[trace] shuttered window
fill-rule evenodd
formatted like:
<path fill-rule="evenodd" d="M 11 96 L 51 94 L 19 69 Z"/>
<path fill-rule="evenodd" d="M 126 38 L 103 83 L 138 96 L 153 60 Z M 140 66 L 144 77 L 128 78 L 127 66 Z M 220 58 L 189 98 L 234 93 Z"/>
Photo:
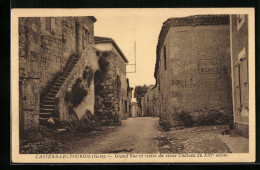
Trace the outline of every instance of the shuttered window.
<path fill-rule="evenodd" d="M 235 106 L 237 110 L 241 111 L 243 109 L 247 109 L 248 111 L 249 97 L 249 91 L 248 72 L 248 58 L 246 54 L 245 47 L 238 55 L 238 59 L 236 64 L 234 68 L 234 76 L 235 94 Z"/>
<path fill-rule="evenodd" d="M 246 108 L 248 111 L 249 96 L 248 75 L 248 60 L 246 56 L 245 58 L 243 58 L 240 62 L 240 80 L 241 96 L 241 104 L 242 108 Z"/>
<path fill-rule="evenodd" d="M 241 96 L 240 91 L 241 93 L 240 84 L 240 64 L 237 62 L 236 66 L 235 64 L 234 73 L 234 77 L 235 93 L 235 106 L 237 110 L 241 111 Z"/>

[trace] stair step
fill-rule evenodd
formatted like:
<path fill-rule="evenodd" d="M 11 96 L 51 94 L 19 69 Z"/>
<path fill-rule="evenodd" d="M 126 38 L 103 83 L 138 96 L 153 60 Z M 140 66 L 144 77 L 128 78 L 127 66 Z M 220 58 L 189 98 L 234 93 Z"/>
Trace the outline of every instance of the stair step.
<path fill-rule="evenodd" d="M 55 108 L 40 108 L 40 113 L 50 113 L 55 111 Z"/>
<path fill-rule="evenodd" d="M 54 115 L 52 114 L 54 113 L 48 113 L 50 112 L 46 113 L 40 113 L 39 116 L 41 118 L 48 118 Z"/>
<path fill-rule="evenodd" d="M 43 101 L 43 104 L 50 105 L 55 104 L 55 101 Z"/>
<path fill-rule="evenodd" d="M 49 118 L 50 117 L 46 118 L 38 118 L 41 120 L 48 120 Z M 54 118 L 52 119 L 57 120 L 59 119 L 54 117 Z"/>
<path fill-rule="evenodd" d="M 59 90 L 53 90 L 49 93 L 54 94 L 54 93 L 57 94 Z"/>
<path fill-rule="evenodd" d="M 63 85 L 64 80 L 58 80 L 57 83 L 62 83 Z"/>
<path fill-rule="evenodd" d="M 55 86 L 54 85 L 53 90 L 57 90 L 57 92 L 60 88 L 60 86 Z"/>
<path fill-rule="evenodd" d="M 57 106 L 55 105 L 50 105 L 44 104 L 40 106 L 42 107 L 40 108 L 55 108 Z"/>
<path fill-rule="evenodd" d="M 62 84 L 57 84 L 53 86 L 54 91 L 55 90 L 59 90 L 59 88 L 60 88 Z"/>
<path fill-rule="evenodd" d="M 65 81 L 67 79 L 65 78 L 61 78 L 57 81 Z"/>
<path fill-rule="evenodd" d="M 42 125 L 47 125 L 47 120 L 48 122 L 49 117 L 47 118 L 39 118 L 39 124 Z M 58 118 L 54 118 L 54 121 L 58 121 L 59 119 Z"/>
<path fill-rule="evenodd" d="M 56 94 L 52 93 L 51 93 L 47 95 L 49 96 L 47 97 L 51 97 L 55 98 Z"/>
<path fill-rule="evenodd" d="M 63 84 L 63 82 L 59 82 L 59 81 L 55 83 L 55 85 L 59 85 L 59 86 Z"/>
<path fill-rule="evenodd" d="M 44 101 L 55 101 L 56 98 L 51 97 L 47 97 L 45 98 L 46 100 Z"/>

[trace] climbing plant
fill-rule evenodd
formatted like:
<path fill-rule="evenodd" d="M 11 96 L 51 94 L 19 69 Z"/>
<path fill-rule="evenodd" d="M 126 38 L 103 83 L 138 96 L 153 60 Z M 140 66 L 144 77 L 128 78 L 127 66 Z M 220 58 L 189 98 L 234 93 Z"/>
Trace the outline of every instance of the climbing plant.
<path fill-rule="evenodd" d="M 88 90 L 85 89 L 83 84 L 82 83 L 82 79 L 80 78 L 78 78 L 75 83 L 72 87 L 71 91 L 67 92 L 65 95 L 65 100 L 67 103 L 70 102 L 72 106 L 73 107 L 77 107 L 83 100 L 88 94 Z"/>

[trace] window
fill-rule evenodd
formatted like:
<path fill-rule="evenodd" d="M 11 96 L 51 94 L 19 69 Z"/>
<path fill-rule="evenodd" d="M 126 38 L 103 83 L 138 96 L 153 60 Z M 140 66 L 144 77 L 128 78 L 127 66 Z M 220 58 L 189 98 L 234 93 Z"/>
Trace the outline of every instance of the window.
<path fill-rule="evenodd" d="M 248 76 L 248 59 L 246 53 L 245 48 L 239 53 L 238 57 L 239 61 L 238 65 L 239 63 L 240 83 L 240 89 L 241 107 L 242 107 L 248 110 L 249 96 Z"/>
<path fill-rule="evenodd" d="M 83 28 L 82 42 L 83 50 L 86 48 L 87 44 L 89 44 L 91 42 L 90 39 L 90 32 L 85 28 Z"/>
<path fill-rule="evenodd" d="M 240 112 L 243 109 L 247 109 L 248 111 L 249 95 L 248 76 L 248 59 L 244 48 L 238 55 L 238 58 L 237 63 L 235 66 L 234 74 L 235 81 L 234 79 L 235 85 L 235 92 L 236 106 L 236 110 L 237 108 Z"/>
<path fill-rule="evenodd" d="M 165 71 L 167 69 L 166 56 L 166 46 L 164 46 L 163 53 L 164 57 L 164 61 Z"/>
<path fill-rule="evenodd" d="M 55 29 L 56 23 L 55 22 L 55 18 L 51 18 L 50 25 L 51 33 L 55 33 Z"/>

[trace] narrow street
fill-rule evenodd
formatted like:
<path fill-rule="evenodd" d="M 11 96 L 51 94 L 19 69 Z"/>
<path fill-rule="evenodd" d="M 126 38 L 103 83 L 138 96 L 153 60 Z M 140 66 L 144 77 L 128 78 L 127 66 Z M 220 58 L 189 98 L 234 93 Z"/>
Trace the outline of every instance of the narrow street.
<path fill-rule="evenodd" d="M 159 117 L 136 117 L 134 118 L 128 118 L 122 122 L 121 126 L 104 126 L 98 131 L 92 131 L 88 133 L 75 133 L 67 132 L 63 133 L 56 132 L 55 135 L 51 134 L 51 133 L 42 140 L 35 142 L 28 142 L 21 145 L 21 153 L 50 153 L 61 154 L 59 153 L 68 154 L 82 154 L 91 153 L 89 154 L 114 153 L 247 153 L 249 149 L 249 140 L 238 135 L 233 130 L 228 134 L 223 135 L 222 132 L 228 128 L 228 125 L 215 125 L 195 127 L 186 128 L 184 127 L 172 128 L 168 131 L 163 131 L 159 124 Z"/>
<path fill-rule="evenodd" d="M 154 117 L 138 117 L 134 118 L 129 118 L 123 121 L 122 120 L 122 125 L 109 130 L 102 135 L 97 136 L 90 141 L 86 142 L 82 141 L 65 152 L 70 153 L 78 154 L 83 153 L 244 153 L 248 152 L 248 139 L 242 137 L 231 131 L 230 134 L 220 135 L 224 130 L 228 128 L 228 125 L 219 125 L 184 128 L 176 128 L 169 131 L 161 131 L 158 122 L 160 118 Z"/>
<path fill-rule="evenodd" d="M 121 123 L 122 125 L 114 129 L 114 131 L 98 138 L 86 147 L 80 148 L 73 153 L 132 153 L 157 153 L 157 147 L 154 138 L 159 134 L 158 121 L 160 119 L 153 117 L 138 117 L 136 118 L 129 118 Z"/>

